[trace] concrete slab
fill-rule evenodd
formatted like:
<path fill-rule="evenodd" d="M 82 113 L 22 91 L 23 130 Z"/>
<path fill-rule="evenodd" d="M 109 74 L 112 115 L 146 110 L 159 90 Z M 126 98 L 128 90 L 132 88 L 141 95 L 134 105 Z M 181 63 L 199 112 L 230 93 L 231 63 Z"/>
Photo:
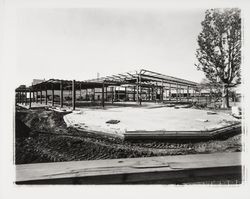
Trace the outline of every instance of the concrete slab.
<path fill-rule="evenodd" d="M 58 107 L 49 107 L 51 108 L 47 108 L 50 110 L 61 113 L 71 113 L 72 112 L 72 108 L 68 108 L 66 107 L 62 108 Z"/>
<path fill-rule="evenodd" d="M 44 108 L 49 106 L 49 105 L 37 103 L 31 103 L 31 107 L 32 109 L 35 108 Z M 29 109 L 29 104 L 24 104 L 18 103 L 17 106 L 27 109 Z"/>
<path fill-rule="evenodd" d="M 239 120 L 228 114 L 219 112 L 216 114 L 207 114 L 208 111 L 189 108 L 185 108 L 176 109 L 172 107 L 164 107 L 152 109 L 145 107 L 118 107 L 120 108 L 96 109 L 81 109 L 76 113 L 72 113 L 64 116 L 64 119 L 67 125 L 81 130 L 93 132 L 100 132 L 123 137 L 126 133 L 149 132 L 152 134 L 155 132 L 163 132 L 167 135 L 168 132 L 180 132 L 190 134 L 190 132 L 203 132 L 210 131 L 234 125 L 240 124 Z M 110 120 L 119 120 L 120 122 L 116 124 L 105 123 Z"/>

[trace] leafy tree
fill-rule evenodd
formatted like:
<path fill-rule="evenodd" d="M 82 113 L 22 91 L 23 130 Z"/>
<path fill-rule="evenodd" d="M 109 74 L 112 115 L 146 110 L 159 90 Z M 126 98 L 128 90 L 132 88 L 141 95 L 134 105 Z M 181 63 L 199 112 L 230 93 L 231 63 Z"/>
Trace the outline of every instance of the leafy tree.
<path fill-rule="evenodd" d="M 205 90 L 209 91 L 210 95 L 214 102 L 218 102 L 221 97 L 221 85 L 217 83 L 213 83 L 206 78 L 203 78 L 200 83 L 200 88 L 201 90 Z"/>
<path fill-rule="evenodd" d="M 229 88 L 240 84 L 241 80 L 241 71 L 240 67 L 241 63 L 241 23 L 240 10 L 236 8 L 231 9 L 210 9 L 205 12 L 205 19 L 201 22 L 202 30 L 198 36 L 198 48 L 196 51 L 196 56 L 198 60 L 197 68 L 205 73 L 206 78 L 212 82 L 210 83 L 218 84 L 222 84 L 222 107 L 229 107 L 229 99 L 228 94 Z"/>

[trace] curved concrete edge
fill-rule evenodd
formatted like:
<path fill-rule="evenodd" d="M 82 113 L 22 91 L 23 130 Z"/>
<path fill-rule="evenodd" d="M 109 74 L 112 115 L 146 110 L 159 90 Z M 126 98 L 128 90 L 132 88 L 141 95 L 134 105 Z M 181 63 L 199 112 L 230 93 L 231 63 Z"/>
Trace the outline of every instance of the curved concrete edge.
<path fill-rule="evenodd" d="M 77 129 L 77 130 L 82 132 L 85 133 L 92 133 L 98 135 L 107 136 L 115 138 L 118 138 L 124 140 L 125 136 L 124 138 L 124 134 L 117 134 L 100 131 L 97 131 L 86 129 L 79 128 L 71 126 L 73 128 Z"/>
<path fill-rule="evenodd" d="M 124 139 L 128 140 L 141 139 L 211 139 L 231 133 L 236 132 L 241 132 L 241 124 L 234 124 L 228 126 L 206 131 L 127 131 L 124 135 Z"/>
<path fill-rule="evenodd" d="M 89 130 L 75 127 L 71 126 L 73 128 L 75 128 L 80 131 L 84 133 L 91 133 L 104 136 L 107 136 L 124 140 L 153 139 L 151 140 L 167 139 L 171 140 L 178 139 L 178 140 L 185 139 L 193 139 L 193 140 L 197 139 L 202 139 L 206 140 L 210 139 L 214 139 L 218 137 L 227 135 L 233 133 L 241 133 L 241 124 L 235 124 L 228 126 L 224 127 L 206 131 L 128 131 L 124 134 L 115 134 L 106 132 Z"/>
<path fill-rule="evenodd" d="M 81 128 L 71 125 L 69 121 L 64 116 L 64 121 L 66 122 L 67 126 L 67 127 L 71 127 L 76 129 L 84 133 L 91 133 L 99 135 L 112 137 L 117 138 L 124 140 L 153 139 L 151 140 L 164 139 L 172 139 L 170 140 L 179 139 L 213 139 L 222 136 L 237 132 L 238 133 L 242 132 L 241 131 L 241 123 L 234 124 L 223 127 L 217 128 L 211 129 L 213 130 L 195 131 L 165 131 L 161 130 L 151 131 L 141 130 L 131 131 L 127 131 L 123 134 L 116 134 L 103 131 L 98 131 L 87 129 Z"/>

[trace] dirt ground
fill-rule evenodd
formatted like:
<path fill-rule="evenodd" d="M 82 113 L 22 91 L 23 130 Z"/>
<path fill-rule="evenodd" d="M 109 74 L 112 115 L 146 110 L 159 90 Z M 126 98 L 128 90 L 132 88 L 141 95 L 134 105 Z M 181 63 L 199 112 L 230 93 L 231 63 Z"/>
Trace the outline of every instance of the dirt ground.
<path fill-rule="evenodd" d="M 241 138 L 241 134 L 233 135 L 228 137 L 215 140 L 203 141 L 192 141 L 188 140 L 176 141 L 152 141 L 148 140 L 144 141 L 129 142 L 118 138 L 102 135 L 98 135 L 91 133 L 80 131 L 70 127 L 67 127 L 63 119 L 64 113 L 59 113 L 52 111 L 42 109 L 32 110 L 27 110 L 17 107 L 16 110 L 15 159 L 15 164 L 19 164 L 45 162 L 55 162 L 62 161 L 85 160 L 109 159 L 122 158 L 145 157 L 155 156 L 176 155 L 222 152 L 234 152 L 242 150 Z"/>

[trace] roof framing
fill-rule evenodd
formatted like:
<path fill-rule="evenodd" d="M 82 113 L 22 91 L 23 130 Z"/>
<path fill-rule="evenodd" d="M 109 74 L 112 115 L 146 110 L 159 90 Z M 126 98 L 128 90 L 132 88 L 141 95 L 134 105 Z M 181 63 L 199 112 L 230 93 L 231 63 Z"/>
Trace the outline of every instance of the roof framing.
<path fill-rule="evenodd" d="M 136 71 L 121 73 L 104 77 L 93 79 L 82 81 L 75 81 L 76 89 L 85 89 L 98 88 L 110 86 L 120 86 L 125 84 L 136 85 L 140 84 L 143 87 L 148 87 L 155 86 L 160 87 L 166 86 L 166 84 L 173 86 L 171 87 L 179 86 L 183 86 L 198 87 L 198 83 L 191 81 L 166 75 L 148 70 L 144 69 Z M 39 83 L 28 88 L 17 88 L 16 91 L 34 91 L 39 90 L 50 89 L 59 90 L 61 85 L 62 85 L 64 89 L 71 89 L 72 84 L 72 80 L 50 79 L 49 80 Z"/>
<path fill-rule="evenodd" d="M 195 87 L 198 86 L 198 83 L 191 81 L 166 75 L 151 71 L 144 69 L 140 69 L 142 70 L 137 71 L 122 73 L 114 75 L 103 77 L 101 78 L 88 80 L 88 81 L 97 82 L 103 82 L 103 81 L 107 82 L 111 81 L 115 81 L 118 83 L 123 83 L 121 84 L 130 83 L 136 83 L 139 78 L 142 84 L 145 82 L 160 82 L 166 84 L 177 84 L 181 86 L 191 86 Z"/>

